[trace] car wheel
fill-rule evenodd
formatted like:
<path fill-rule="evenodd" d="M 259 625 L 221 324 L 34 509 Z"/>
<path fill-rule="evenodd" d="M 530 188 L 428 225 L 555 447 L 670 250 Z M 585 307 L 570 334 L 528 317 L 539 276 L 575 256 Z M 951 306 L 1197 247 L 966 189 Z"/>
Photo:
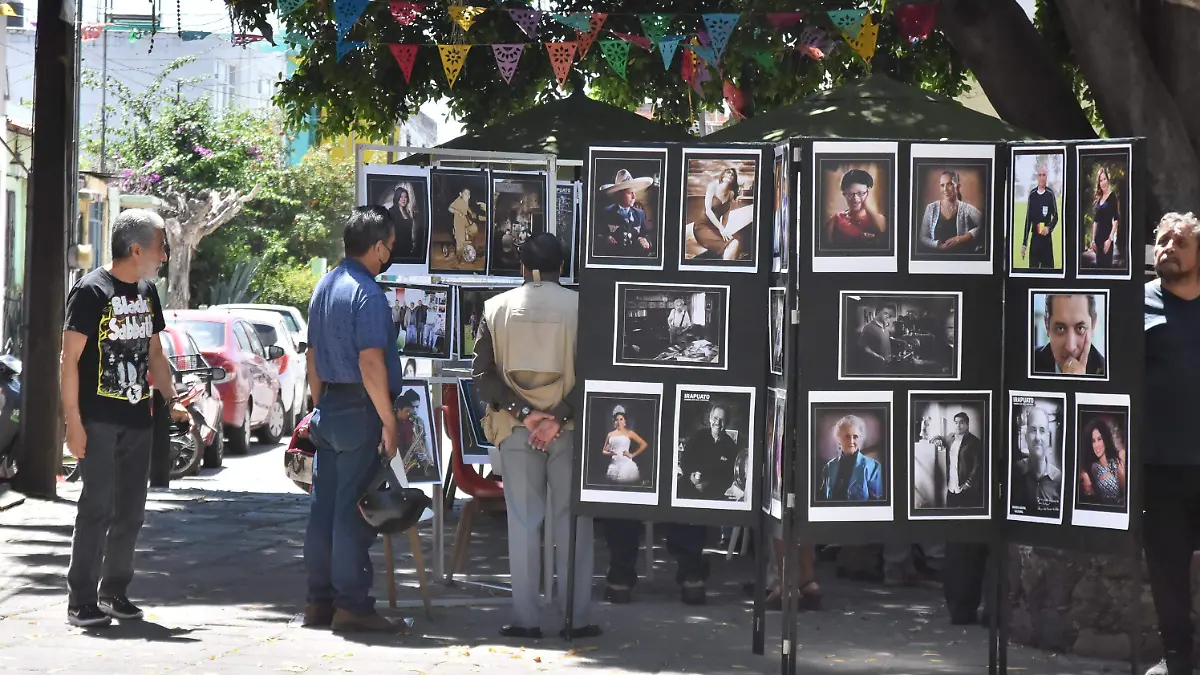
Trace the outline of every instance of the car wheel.
<path fill-rule="evenodd" d="M 223 466 L 224 447 L 225 443 L 223 433 L 219 431 L 214 436 L 213 441 L 210 445 L 206 446 L 204 451 L 203 468 L 219 468 Z"/>
<path fill-rule="evenodd" d="M 238 426 L 232 426 L 228 425 L 225 427 L 229 445 L 229 451 L 231 455 L 244 455 L 248 453 L 251 433 L 251 413 L 253 401 L 248 399 L 243 415 L 242 425 Z"/>
<path fill-rule="evenodd" d="M 271 407 L 266 424 L 258 431 L 258 437 L 260 441 L 266 444 L 277 444 L 284 435 L 285 418 L 286 416 L 281 399 L 277 398 Z"/>

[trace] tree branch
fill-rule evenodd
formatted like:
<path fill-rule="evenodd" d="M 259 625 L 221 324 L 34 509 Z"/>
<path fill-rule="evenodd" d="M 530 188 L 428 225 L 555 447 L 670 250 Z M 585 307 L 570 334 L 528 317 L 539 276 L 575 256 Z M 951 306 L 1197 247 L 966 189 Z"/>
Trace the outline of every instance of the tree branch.
<path fill-rule="evenodd" d="M 227 222 L 240 212 L 246 203 L 256 198 L 261 185 L 257 183 L 249 193 L 243 194 L 239 191 L 231 189 L 219 202 L 215 202 L 212 209 L 213 213 L 205 222 L 199 233 L 197 241 L 210 234 Z"/>
<path fill-rule="evenodd" d="M 1157 71 L 1180 111 L 1193 111 L 1182 116 L 1182 120 L 1194 150 L 1200 155 L 1200 114 L 1195 114 L 1200 108 L 1200 80 L 1195 69 L 1200 62 L 1200 42 L 1195 37 L 1200 34 L 1200 0 L 1155 0 L 1142 2 L 1143 12 L 1143 34 Z"/>

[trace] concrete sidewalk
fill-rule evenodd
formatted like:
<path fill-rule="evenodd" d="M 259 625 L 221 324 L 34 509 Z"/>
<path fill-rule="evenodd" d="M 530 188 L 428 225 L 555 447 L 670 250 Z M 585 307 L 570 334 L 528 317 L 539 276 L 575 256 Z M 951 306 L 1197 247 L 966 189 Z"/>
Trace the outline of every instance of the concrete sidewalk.
<path fill-rule="evenodd" d="M 58 502 L 31 501 L 0 514 L 0 673 L 238 674 L 243 673 L 506 673 L 574 670 L 592 673 L 780 673 L 780 614 L 768 613 L 766 656 L 751 654 L 751 607 L 740 586 L 751 574 L 749 559 L 729 561 L 715 553 L 708 607 L 687 607 L 678 602 L 672 562 L 660 550 L 654 582 L 638 585 L 634 605 L 596 605 L 595 617 L 607 632 L 601 638 L 568 645 L 556 637 L 525 643 L 501 639 L 495 631 L 508 620 L 506 604 L 436 607 L 432 622 L 415 609 L 390 610 L 380 601 L 383 614 L 416 617 L 413 635 L 380 637 L 345 637 L 299 627 L 305 589 L 302 544 L 307 507 L 303 494 L 222 491 L 208 487 L 152 491 L 131 595 L 147 609 L 147 620 L 87 631 L 66 624 L 65 574 L 78 485 L 63 484 Z M 894 589 L 822 578 L 827 609 L 800 616 L 799 673 L 979 674 L 987 671 L 986 629 L 951 627 L 937 589 Z M 1080 675 L 1129 672 L 1128 664 L 1097 662 L 1013 647 L 1009 655 L 1010 670 L 1033 674 Z M 507 567 L 503 518 L 483 518 L 477 523 L 469 569 L 484 579 L 504 583 Z M 396 548 L 401 600 L 417 600 L 415 572 L 405 539 Z M 482 586 L 434 584 L 435 599 L 464 601 L 496 594 Z M 382 545 L 376 545 L 376 596 L 386 599 Z M 429 523 L 422 532 L 427 559 L 432 555 Z M 598 563 L 608 559 L 602 543 L 597 544 Z M 450 543 L 454 522 L 446 525 Z"/>

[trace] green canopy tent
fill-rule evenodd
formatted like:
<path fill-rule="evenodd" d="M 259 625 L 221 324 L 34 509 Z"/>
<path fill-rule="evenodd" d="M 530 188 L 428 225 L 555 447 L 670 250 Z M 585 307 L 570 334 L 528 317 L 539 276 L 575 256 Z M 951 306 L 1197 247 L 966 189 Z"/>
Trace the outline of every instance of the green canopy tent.
<path fill-rule="evenodd" d="M 996 118 L 972 110 L 950 98 L 901 83 L 882 75 L 873 74 L 840 87 L 815 93 L 797 102 L 741 121 L 704 137 L 705 142 L 777 142 L 796 137 L 1001 141 L 1037 138 Z"/>

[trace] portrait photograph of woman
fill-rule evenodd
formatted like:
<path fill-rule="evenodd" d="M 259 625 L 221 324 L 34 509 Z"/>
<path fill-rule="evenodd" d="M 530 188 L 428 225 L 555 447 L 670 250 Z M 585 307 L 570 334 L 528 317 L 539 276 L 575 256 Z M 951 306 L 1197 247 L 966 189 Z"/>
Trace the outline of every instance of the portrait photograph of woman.
<path fill-rule="evenodd" d="M 969 145 L 913 144 L 911 148 L 910 201 L 912 227 L 909 238 L 909 272 L 933 274 L 989 274 L 993 273 L 992 258 L 993 169 L 995 161 L 995 147 L 989 144 Z"/>
<path fill-rule="evenodd" d="M 813 146 L 815 170 L 814 175 L 814 272 L 887 272 L 896 270 L 895 219 L 895 180 L 896 144 L 883 142 L 815 142 Z"/>
<path fill-rule="evenodd" d="M 704 269 L 753 271 L 757 268 L 755 244 L 758 240 L 757 203 L 758 168 L 761 154 L 758 150 L 723 149 L 699 153 L 685 149 L 683 153 L 685 172 L 685 192 L 682 209 L 685 223 L 682 235 L 680 268 L 685 269 Z"/>
<path fill-rule="evenodd" d="M 585 383 L 582 482 L 581 500 L 604 503 L 657 504 L 660 457 L 659 424 L 662 384 L 588 381 Z"/>
<path fill-rule="evenodd" d="M 1079 277 L 1129 278 L 1131 272 L 1129 256 L 1129 234 L 1128 229 L 1131 192 L 1129 182 L 1130 146 L 1081 146 L 1077 148 L 1078 160 L 1078 172 L 1077 184 L 1079 229 L 1077 243 L 1079 248 L 1077 273 Z"/>
<path fill-rule="evenodd" d="M 809 451 L 810 481 L 809 509 L 811 521 L 892 521 L 892 391 L 814 391 L 809 393 Z"/>
<path fill-rule="evenodd" d="M 1078 393 L 1076 397 L 1076 433 L 1075 500 L 1072 524 L 1115 529 L 1128 529 L 1130 468 L 1132 464 L 1129 455 L 1129 412 L 1128 395 Z"/>
<path fill-rule="evenodd" d="M 366 204 L 383 206 L 392 218 L 396 233 L 390 265 L 416 266 L 387 272 L 391 274 L 415 275 L 425 272 L 428 264 L 429 198 L 428 169 L 420 167 L 383 166 L 369 165 L 365 167 L 366 177 Z"/>

